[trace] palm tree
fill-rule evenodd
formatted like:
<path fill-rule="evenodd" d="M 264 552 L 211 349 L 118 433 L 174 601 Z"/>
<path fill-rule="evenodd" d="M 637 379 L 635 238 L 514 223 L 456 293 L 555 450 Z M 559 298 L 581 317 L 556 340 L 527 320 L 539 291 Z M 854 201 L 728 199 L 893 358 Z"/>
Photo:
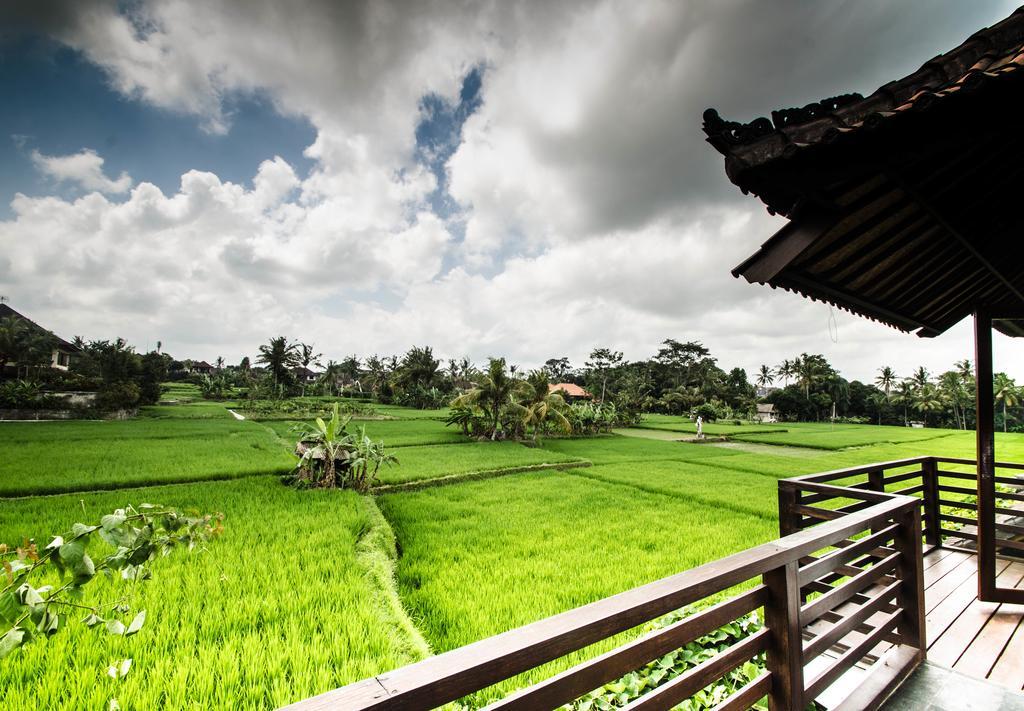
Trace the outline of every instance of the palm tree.
<path fill-rule="evenodd" d="M 804 352 L 793 364 L 794 374 L 798 376 L 800 385 L 804 388 L 805 398 L 809 401 L 809 392 L 812 387 L 820 382 L 827 374 L 819 357 L 810 356 Z"/>
<path fill-rule="evenodd" d="M 1004 373 L 998 373 L 995 375 L 993 388 L 994 392 L 994 398 L 996 403 L 1002 403 L 1004 433 L 1007 432 L 1007 408 L 1017 406 L 1019 402 L 1020 392 L 1011 378 Z"/>
<path fill-rule="evenodd" d="M 759 373 L 756 379 L 757 386 L 765 387 L 773 383 L 774 382 L 775 372 L 772 368 L 763 364 L 760 367 Z"/>
<path fill-rule="evenodd" d="M 776 372 L 779 377 L 783 379 L 784 385 L 788 385 L 788 380 L 793 374 L 793 362 L 788 359 L 784 359 L 776 369 Z"/>
<path fill-rule="evenodd" d="M 909 426 L 908 415 L 908 408 L 914 401 L 915 387 L 909 379 L 905 379 L 900 382 L 895 391 L 895 396 L 891 399 L 894 403 L 903 405 L 904 409 L 904 425 Z"/>
<path fill-rule="evenodd" d="M 940 392 L 952 407 L 957 428 L 966 429 L 966 419 L 963 415 L 963 405 L 966 399 L 966 393 L 961 373 L 956 370 L 951 370 L 943 373 L 938 380 Z"/>
<path fill-rule="evenodd" d="M 876 378 L 875 383 L 885 394 L 887 400 L 890 396 L 890 393 L 897 380 L 896 374 L 891 367 L 886 366 L 879 369 L 879 374 Z"/>
<path fill-rule="evenodd" d="M 910 378 L 911 381 L 914 387 L 919 389 L 929 384 L 930 375 L 924 366 L 919 366 L 913 373 Z"/>
<path fill-rule="evenodd" d="M 225 364 L 225 360 L 222 356 L 218 356 L 215 362 L 215 367 L 218 372 L 222 370 Z"/>
<path fill-rule="evenodd" d="M 291 343 L 283 336 L 272 338 L 267 344 L 259 346 L 259 353 L 256 360 L 269 368 L 274 378 L 275 387 L 286 380 L 290 369 L 296 366 L 299 362 L 298 349 L 298 344 Z"/>
<path fill-rule="evenodd" d="M 543 429 L 546 435 L 548 422 L 552 422 L 565 433 L 569 433 L 573 430 L 571 424 L 562 411 L 567 406 L 561 394 L 550 392 L 549 379 L 546 372 L 542 370 L 536 370 L 531 372 L 522 387 L 523 396 L 519 403 L 523 408 L 523 424 L 533 429 L 533 440 L 537 440 L 539 431 Z"/>
<path fill-rule="evenodd" d="M 974 374 L 973 364 L 970 360 L 966 359 L 958 361 L 953 365 L 965 383 L 970 381 Z"/>
<path fill-rule="evenodd" d="M 491 358 L 486 372 L 480 376 L 476 387 L 455 399 L 452 404 L 453 407 L 470 407 L 477 406 L 484 410 L 491 422 L 491 437 L 492 441 L 496 439 L 500 428 L 500 419 L 502 411 L 510 402 L 517 386 L 518 381 L 511 377 L 506 366 L 505 358 Z"/>
<path fill-rule="evenodd" d="M 914 407 L 924 416 L 926 425 L 928 422 L 928 416 L 930 413 L 941 412 L 944 406 L 941 394 L 936 386 L 926 381 L 925 384 L 917 388 L 914 397 Z"/>

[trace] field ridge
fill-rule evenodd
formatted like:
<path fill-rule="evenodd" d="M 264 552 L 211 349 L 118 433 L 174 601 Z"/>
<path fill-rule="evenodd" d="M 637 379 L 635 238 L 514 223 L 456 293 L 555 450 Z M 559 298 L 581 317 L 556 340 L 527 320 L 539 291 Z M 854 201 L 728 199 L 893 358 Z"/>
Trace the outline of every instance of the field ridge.
<path fill-rule="evenodd" d="M 404 657 L 403 664 L 410 664 L 432 656 L 433 652 L 428 642 L 411 617 L 400 596 L 397 580 L 398 548 L 394 530 L 372 496 L 361 496 L 362 503 L 370 526 L 360 534 L 355 546 L 356 562 L 364 568 L 370 583 L 379 594 L 373 598 L 383 621 L 391 620 L 395 629 L 397 651 Z"/>
<path fill-rule="evenodd" d="M 599 473 L 589 472 L 571 471 L 570 475 L 584 478 L 603 483 L 632 488 L 650 494 L 669 497 L 686 501 L 693 501 L 717 509 L 727 510 L 736 513 L 754 516 L 771 521 L 777 520 L 777 516 L 770 513 L 736 504 L 711 499 L 695 494 L 683 495 L 671 489 L 602 477 Z"/>
<path fill-rule="evenodd" d="M 413 491 L 430 488 L 521 473 L 525 473 L 549 470 L 559 470 L 583 468 L 594 466 L 592 461 L 584 459 L 569 461 L 546 463 L 482 470 L 449 475 L 427 479 L 380 485 L 371 489 L 371 493 L 378 494 L 399 493 L 405 491 Z"/>

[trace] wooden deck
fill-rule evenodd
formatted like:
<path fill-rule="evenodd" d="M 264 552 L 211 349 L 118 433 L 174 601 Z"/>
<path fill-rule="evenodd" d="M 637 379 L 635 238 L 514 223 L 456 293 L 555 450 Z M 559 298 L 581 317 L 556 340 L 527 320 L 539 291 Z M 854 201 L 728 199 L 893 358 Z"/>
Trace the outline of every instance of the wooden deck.
<path fill-rule="evenodd" d="M 1019 692 L 1024 688 L 1024 605 L 989 603 L 977 601 L 977 558 L 974 554 L 942 548 L 927 554 L 924 559 L 924 574 L 926 606 L 927 656 L 929 662 L 945 666 L 972 677 L 988 680 Z M 1024 589 L 1024 562 L 998 558 L 997 562 L 998 582 L 1000 586 Z"/>

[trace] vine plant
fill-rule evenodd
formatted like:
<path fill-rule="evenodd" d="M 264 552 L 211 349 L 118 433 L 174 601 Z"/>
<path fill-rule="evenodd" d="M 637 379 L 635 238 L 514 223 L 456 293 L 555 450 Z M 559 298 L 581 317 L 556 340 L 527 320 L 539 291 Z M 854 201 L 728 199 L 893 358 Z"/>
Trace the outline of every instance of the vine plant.
<path fill-rule="evenodd" d="M 165 555 L 178 546 L 190 549 L 223 532 L 223 513 L 189 517 L 174 509 L 151 504 L 141 504 L 138 509 L 129 506 L 102 517 L 98 525 L 75 523 L 70 532 L 54 538 L 41 550 L 30 540 L 12 549 L 0 543 L 0 562 L 3 568 L 4 581 L 0 593 L 0 660 L 31 640 L 48 638 L 65 627 L 72 615 L 84 614 L 80 622 L 91 628 L 103 628 L 108 634 L 130 636 L 138 632 L 145 622 L 146 610 L 139 611 L 125 624 L 131 611 L 123 599 L 100 605 L 82 604 L 83 588 L 101 574 L 112 578 L 115 574 L 126 580 L 139 581 L 152 577 L 147 563 L 158 554 Z M 86 549 L 96 535 L 115 548 L 113 552 L 95 562 Z M 59 585 L 38 584 L 48 569 L 55 569 L 59 577 Z"/>

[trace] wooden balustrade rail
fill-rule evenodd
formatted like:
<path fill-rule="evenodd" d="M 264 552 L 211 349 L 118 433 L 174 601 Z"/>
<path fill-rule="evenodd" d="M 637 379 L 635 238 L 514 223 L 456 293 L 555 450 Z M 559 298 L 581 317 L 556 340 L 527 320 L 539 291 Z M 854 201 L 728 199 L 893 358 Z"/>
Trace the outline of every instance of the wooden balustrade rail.
<path fill-rule="evenodd" d="M 491 709 L 554 709 L 760 608 L 765 626 L 700 664 L 681 673 L 631 702 L 627 709 L 669 709 L 763 653 L 767 670 L 728 697 L 717 709 L 743 709 L 766 695 L 771 709 L 794 711 L 804 708 L 858 662 L 878 652 L 870 684 L 862 684 L 845 703 L 851 708 L 872 708 L 924 658 L 925 638 L 922 562 L 922 506 L 938 501 L 939 488 L 927 484 L 936 470 L 933 458 L 914 458 L 782 480 L 779 487 L 781 538 L 663 579 L 288 706 L 296 711 L 430 709 L 453 701 L 690 605 L 717 603 L 505 697 Z M 805 678 L 805 666 L 829 654 L 810 679 Z M 930 517 L 928 533 L 938 532 L 939 514 Z M 886 486 L 922 479 L 893 493 Z M 869 480 L 854 483 L 849 480 L 864 476 Z"/>

